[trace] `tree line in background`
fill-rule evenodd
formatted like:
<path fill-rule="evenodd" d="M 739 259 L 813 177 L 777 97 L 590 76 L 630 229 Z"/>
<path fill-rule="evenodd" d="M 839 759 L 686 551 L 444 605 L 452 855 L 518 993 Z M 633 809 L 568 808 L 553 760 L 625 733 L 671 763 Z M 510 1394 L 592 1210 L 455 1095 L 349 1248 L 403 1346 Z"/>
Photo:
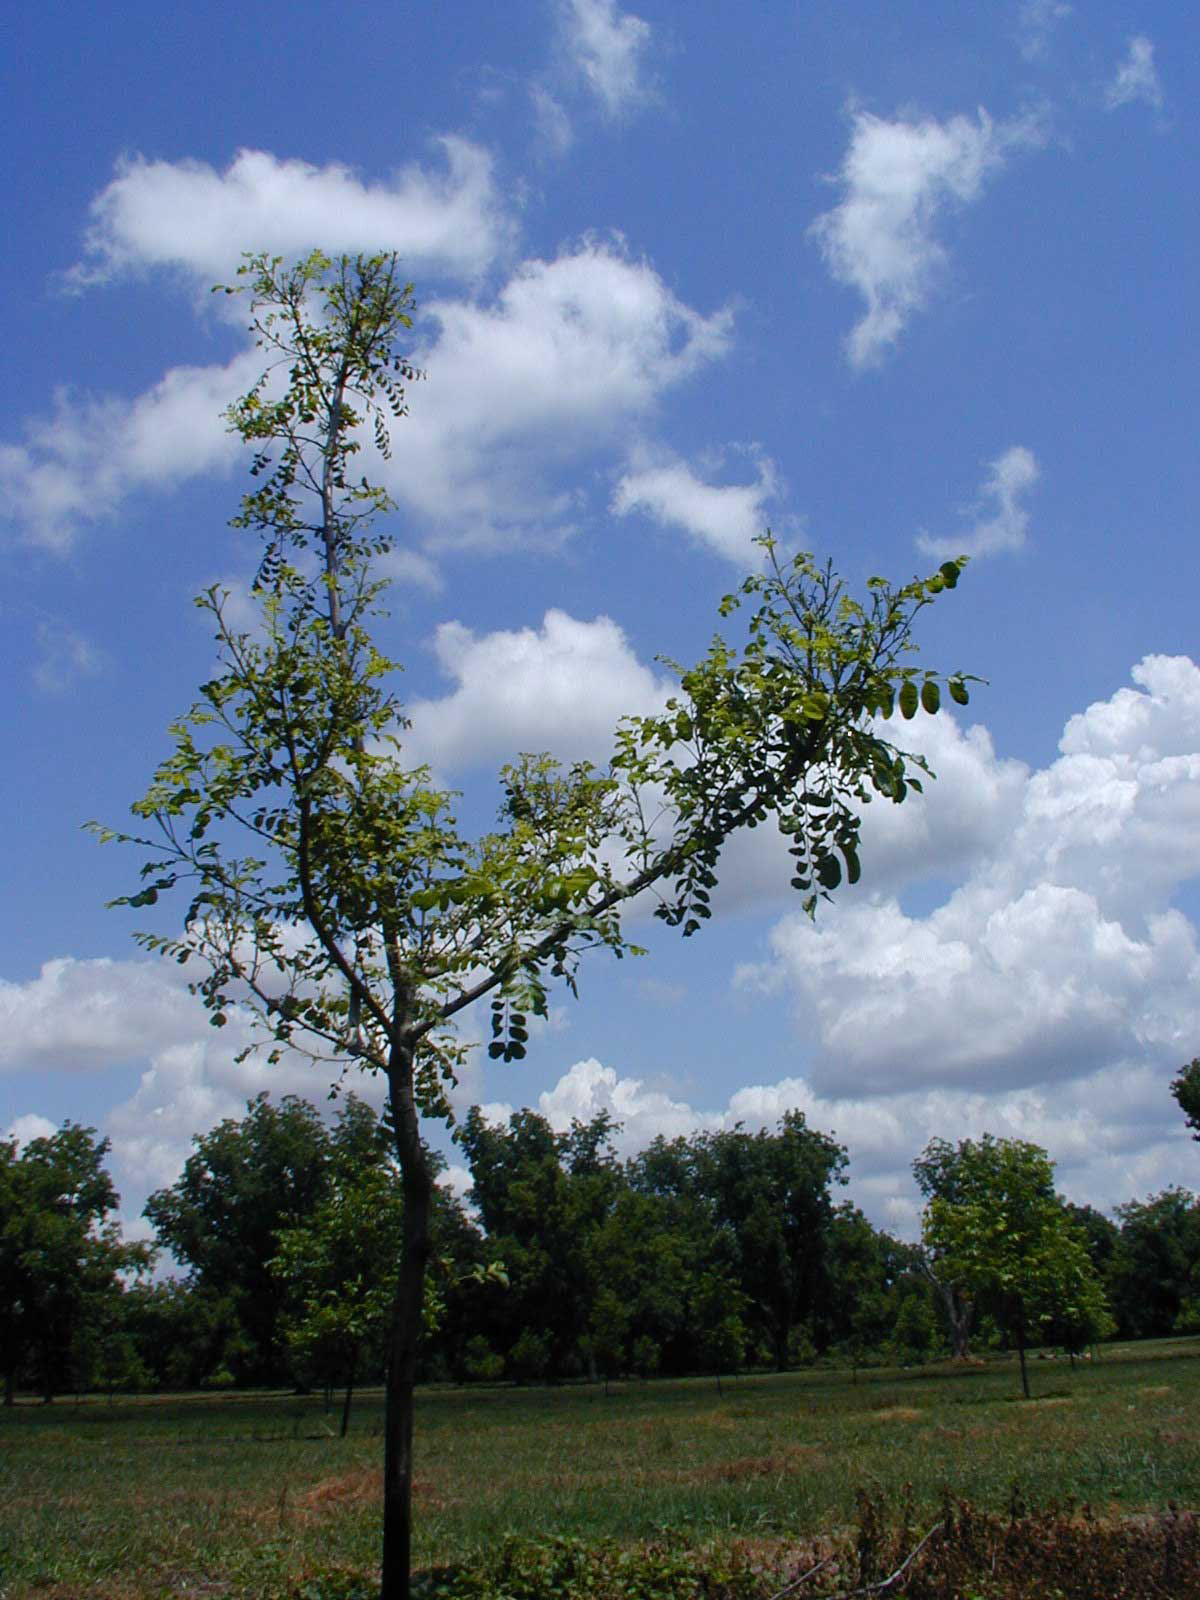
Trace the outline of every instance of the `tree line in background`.
<path fill-rule="evenodd" d="M 427 1380 L 528 1381 L 733 1372 L 816 1362 L 914 1362 L 986 1349 L 1017 1349 L 1050 1344 L 1076 1354 L 1110 1333 L 1129 1338 L 1200 1332 L 1200 1198 L 1178 1187 L 1116 1208 L 1116 1221 L 1058 1196 L 1046 1152 L 1018 1140 L 932 1141 L 913 1166 L 926 1206 L 920 1245 L 883 1233 L 836 1190 L 845 1181 L 846 1149 L 790 1111 L 771 1132 L 721 1131 L 657 1141 L 628 1161 L 617 1158 L 607 1113 L 562 1132 L 528 1109 L 498 1127 L 472 1109 L 456 1132 L 472 1180 L 468 1208 L 441 1182 L 433 1205 L 433 1273 L 424 1320 L 420 1375 Z M 342 1390 L 344 1429 L 355 1384 L 381 1381 L 403 1215 L 402 1190 L 387 1122 L 350 1094 L 330 1127 L 307 1101 L 257 1096 L 244 1114 L 199 1137 L 176 1183 L 151 1196 L 144 1215 L 187 1276 L 152 1281 L 153 1247 L 124 1241 L 112 1216 L 119 1200 L 104 1166 L 108 1143 L 70 1122 L 50 1138 L 0 1144 L 0 1361 L 9 1403 L 20 1389 L 37 1393 L 276 1385 Z M 1196 1134 L 1200 1063 L 1192 1062 L 1172 1087 Z"/>

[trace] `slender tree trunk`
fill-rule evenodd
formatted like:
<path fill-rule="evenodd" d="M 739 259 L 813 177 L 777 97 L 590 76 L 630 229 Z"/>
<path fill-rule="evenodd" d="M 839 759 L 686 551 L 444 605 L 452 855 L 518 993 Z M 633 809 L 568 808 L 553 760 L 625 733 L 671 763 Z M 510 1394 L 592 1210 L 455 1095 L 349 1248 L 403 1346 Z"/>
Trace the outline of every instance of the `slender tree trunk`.
<path fill-rule="evenodd" d="M 965 1360 L 969 1353 L 969 1339 L 972 1303 L 963 1293 L 952 1284 L 944 1283 L 934 1272 L 923 1252 L 918 1258 L 919 1267 L 935 1291 L 942 1304 L 950 1334 L 954 1359 Z"/>
<path fill-rule="evenodd" d="M 789 1327 L 786 1322 L 781 1324 L 777 1323 L 773 1339 L 775 1363 L 777 1372 L 782 1373 L 787 1372 L 788 1360 Z"/>
<path fill-rule="evenodd" d="M 421 1135 L 414 1094 L 412 1052 L 397 1048 L 389 1072 L 391 1106 L 397 1151 L 401 1166 L 404 1207 L 401 1261 L 390 1332 L 385 1407 L 384 1511 L 381 1600 L 409 1600 L 411 1574 L 414 1395 L 426 1273 L 430 1250 L 433 1174 Z"/>
<path fill-rule="evenodd" d="M 347 1376 L 345 1397 L 343 1406 L 340 1431 L 340 1437 L 344 1438 L 347 1436 L 359 1354 L 359 1346 L 357 1342 L 353 1345 Z"/>
<path fill-rule="evenodd" d="M 1016 1329 L 1022 1383 L 1024 1398 L 1029 1400 L 1030 1396 L 1026 1357 L 1025 1332 L 1023 1318 L 1018 1318 Z"/>
<path fill-rule="evenodd" d="M 9 1407 L 15 1405 L 15 1395 L 16 1389 L 14 1369 L 10 1368 L 5 1372 L 4 1387 L 4 1406 Z"/>
<path fill-rule="evenodd" d="M 956 1359 L 966 1360 L 969 1354 L 969 1337 L 972 1308 L 971 1301 L 959 1292 L 951 1288 L 947 1294 L 952 1334 L 954 1355 Z"/>

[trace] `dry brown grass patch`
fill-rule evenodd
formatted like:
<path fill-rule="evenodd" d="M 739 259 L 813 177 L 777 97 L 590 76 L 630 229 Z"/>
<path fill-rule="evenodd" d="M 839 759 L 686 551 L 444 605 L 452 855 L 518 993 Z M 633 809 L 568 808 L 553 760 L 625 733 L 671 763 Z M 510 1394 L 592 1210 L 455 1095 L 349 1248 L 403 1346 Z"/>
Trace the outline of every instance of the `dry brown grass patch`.
<path fill-rule="evenodd" d="M 734 1483 L 757 1479 L 777 1479 L 816 1469 L 820 1459 L 815 1446 L 796 1446 L 774 1454 L 731 1458 L 688 1468 L 668 1468 L 647 1472 L 640 1475 L 642 1481 L 687 1486 L 716 1483 Z"/>
<path fill-rule="evenodd" d="M 351 1508 L 377 1508 L 382 1502 L 382 1478 L 378 1468 L 362 1467 L 321 1481 L 295 1496 L 292 1505 L 299 1512 L 315 1518 L 336 1514 Z M 433 1510 L 444 1509 L 446 1496 L 426 1479 L 416 1478 L 413 1483 L 413 1499 L 415 1504 Z"/>
<path fill-rule="evenodd" d="M 920 1410 L 915 1408 L 902 1406 L 892 1406 L 876 1412 L 875 1416 L 881 1421 L 912 1423 L 922 1420 L 924 1413 Z"/>

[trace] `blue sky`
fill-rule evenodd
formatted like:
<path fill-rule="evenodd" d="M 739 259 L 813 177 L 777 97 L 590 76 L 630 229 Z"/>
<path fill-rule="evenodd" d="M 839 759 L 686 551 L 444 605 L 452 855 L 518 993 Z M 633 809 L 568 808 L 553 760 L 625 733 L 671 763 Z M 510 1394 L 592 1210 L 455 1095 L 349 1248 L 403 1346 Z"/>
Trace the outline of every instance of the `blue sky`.
<path fill-rule="evenodd" d="M 173 969 L 140 958 L 125 914 L 103 910 L 137 865 L 80 832 L 90 816 L 120 825 L 212 656 L 191 596 L 216 580 L 243 597 L 255 551 L 228 528 L 245 476 L 219 412 L 256 374 L 239 316 L 207 292 L 250 250 L 398 250 L 417 288 L 413 354 L 424 369 L 386 477 L 400 508 L 388 648 L 404 660 L 413 749 L 488 816 L 497 766 L 520 748 L 602 758 L 613 722 L 668 692 L 657 655 L 697 655 L 766 525 L 860 580 L 876 570 L 901 580 L 960 550 L 975 556 L 962 586 L 922 621 L 923 658 L 988 679 L 967 710 L 918 731 L 939 779 L 924 801 L 868 817 L 862 885 L 809 926 L 787 896 L 786 856 L 762 831 L 730 851 L 715 923 L 684 946 L 652 928 L 647 961 L 586 970 L 580 1003 L 563 998 L 520 1069 L 473 1063 L 460 1102 L 538 1105 L 557 1121 L 613 1109 L 631 1150 L 660 1132 L 772 1123 L 792 1105 L 849 1145 L 851 1193 L 878 1223 L 911 1232 L 916 1199 L 907 1168 L 928 1139 L 994 1132 L 1044 1143 L 1069 1194 L 1105 1206 L 1197 1177 L 1197 1155 L 1167 1088 L 1200 1046 L 1200 678 L 1195 647 L 1196 34 L 1179 6 L 828 0 L 746 7 L 536 0 L 516 5 L 161 7 L 56 5 L 16 17 L 4 92 L 14 159 L 6 169 L 4 511 L 5 920 L 0 954 L 0 1125 L 26 1137 L 70 1115 L 108 1133 L 127 1217 L 179 1170 L 192 1138 L 263 1088 L 324 1095 L 313 1068 L 235 1062 L 240 1024 L 215 1034 Z"/>

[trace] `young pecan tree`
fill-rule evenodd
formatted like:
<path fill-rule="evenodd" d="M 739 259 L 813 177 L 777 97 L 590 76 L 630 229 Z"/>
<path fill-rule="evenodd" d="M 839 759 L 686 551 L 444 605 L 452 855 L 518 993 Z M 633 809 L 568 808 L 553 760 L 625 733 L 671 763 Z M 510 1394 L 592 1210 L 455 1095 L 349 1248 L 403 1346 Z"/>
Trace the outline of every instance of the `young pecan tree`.
<path fill-rule="evenodd" d="M 253 1013 L 276 1054 L 291 1049 L 384 1074 L 403 1185 L 403 1241 L 388 1360 L 382 1594 L 406 1597 L 410 1574 L 413 1389 L 427 1265 L 434 1175 L 421 1118 L 449 1119 L 447 1092 L 464 1052 L 454 1024 L 482 1000 L 491 1003 L 491 1056 L 511 1061 L 525 1054 L 528 1016 L 544 1015 L 555 983 L 574 990 L 579 959 L 590 948 L 630 953 L 621 910 L 649 890 L 657 917 L 689 936 L 707 919 L 722 846 L 736 832 L 774 818 L 794 858 L 792 881 L 807 909 L 859 871 L 860 812 L 872 795 L 902 802 L 926 768 L 887 739 L 879 718 L 939 710 L 939 676 L 910 664 L 913 619 L 960 575 L 960 561 L 900 587 L 875 578 L 857 601 L 832 569 L 764 542 L 765 565 L 720 606 L 723 617 L 750 608 L 741 644 L 717 637 L 661 713 L 623 721 L 605 767 L 523 755 L 501 773 L 503 801 L 495 829 L 471 838 L 456 825 L 452 796 L 404 758 L 405 721 L 392 689 L 396 669 L 372 641 L 389 538 L 379 521 L 393 505 L 359 468 L 364 449 L 388 454 L 390 426 L 406 411 L 405 386 L 418 376 L 399 347 L 411 323 L 412 292 L 390 255 L 332 260 L 317 252 L 292 265 L 266 255 L 247 258 L 239 277 L 267 363 L 261 381 L 228 411 L 229 424 L 251 448 L 254 484 L 234 522 L 262 539 L 257 575 L 258 625 L 247 633 L 234 624 L 218 587 L 198 598 L 215 626 L 220 668 L 171 731 L 172 749 L 135 809 L 142 835 L 98 831 L 145 847 L 142 888 L 118 902 L 140 907 L 185 884 L 191 897 L 179 935 L 141 935 L 143 944 L 188 964 L 216 1026 L 235 1005 Z M 962 675 L 943 681 L 955 702 L 968 698 Z"/>

